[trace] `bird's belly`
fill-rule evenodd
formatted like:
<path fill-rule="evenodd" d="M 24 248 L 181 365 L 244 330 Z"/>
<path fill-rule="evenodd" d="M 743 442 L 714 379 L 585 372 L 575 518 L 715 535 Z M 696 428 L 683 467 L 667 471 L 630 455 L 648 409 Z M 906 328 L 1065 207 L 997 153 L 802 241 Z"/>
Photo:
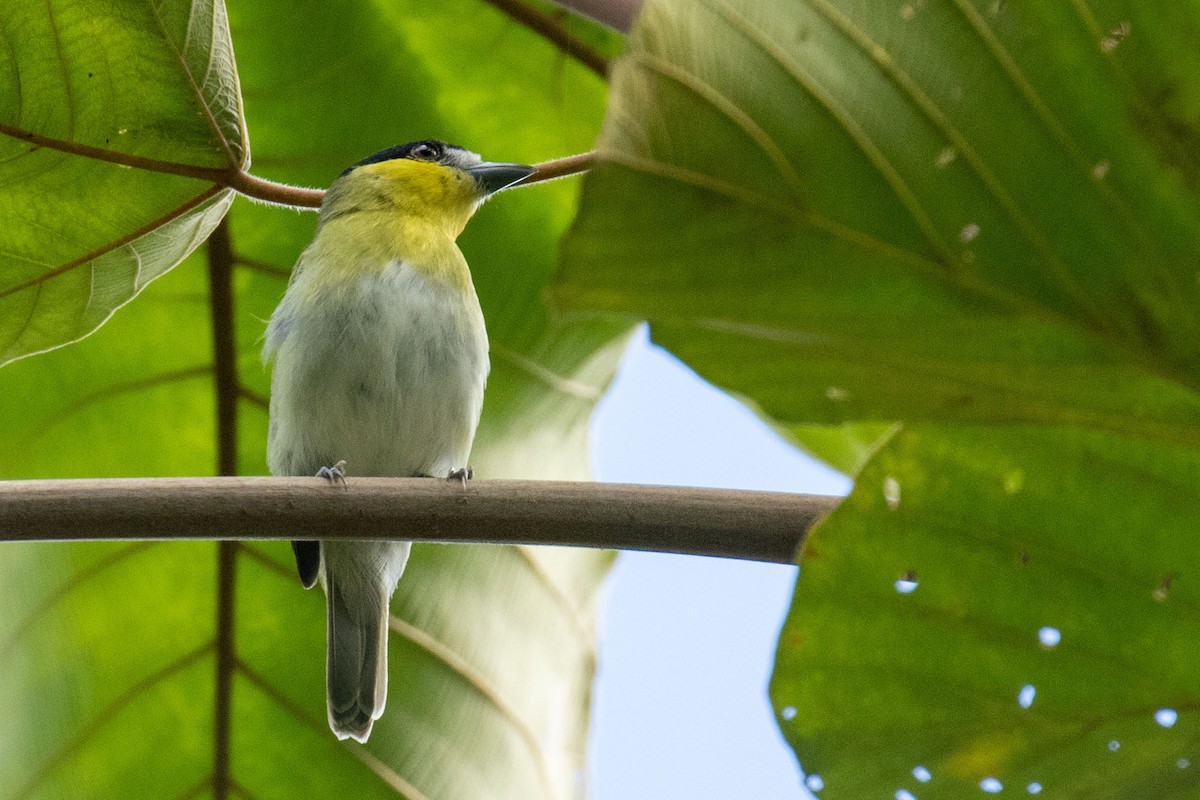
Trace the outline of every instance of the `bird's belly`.
<path fill-rule="evenodd" d="M 344 458 L 351 475 L 370 476 L 444 475 L 466 465 L 481 408 L 488 367 L 486 331 L 474 291 L 464 293 L 405 264 L 393 264 L 377 275 L 364 278 L 355 290 L 336 300 L 325 298 L 304 308 L 289 308 L 277 356 L 272 391 L 271 432 L 268 453 L 272 471 L 277 474 L 311 474 Z"/>

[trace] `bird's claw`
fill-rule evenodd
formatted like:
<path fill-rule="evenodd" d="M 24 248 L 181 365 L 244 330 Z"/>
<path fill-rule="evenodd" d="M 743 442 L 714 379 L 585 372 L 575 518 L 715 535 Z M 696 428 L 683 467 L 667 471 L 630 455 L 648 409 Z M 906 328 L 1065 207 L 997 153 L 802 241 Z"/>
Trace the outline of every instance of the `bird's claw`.
<path fill-rule="evenodd" d="M 347 488 L 345 467 L 347 462 L 344 460 L 340 460 L 331 467 L 323 466 L 316 472 L 316 477 L 324 478 L 333 484 L 341 484 L 342 488 Z"/>
<path fill-rule="evenodd" d="M 447 480 L 456 480 L 460 481 L 463 488 L 467 487 L 467 481 L 473 479 L 473 469 L 469 467 L 465 467 L 453 471 L 447 476 Z"/>

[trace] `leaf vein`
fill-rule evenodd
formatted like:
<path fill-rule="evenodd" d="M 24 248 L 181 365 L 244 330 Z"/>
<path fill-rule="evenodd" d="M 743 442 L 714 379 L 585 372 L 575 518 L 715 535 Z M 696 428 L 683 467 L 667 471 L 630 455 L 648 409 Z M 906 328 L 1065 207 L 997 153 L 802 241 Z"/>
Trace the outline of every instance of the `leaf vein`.
<path fill-rule="evenodd" d="M 4 659 L 12 648 L 25 636 L 35 623 L 73 592 L 98 575 L 127 559 L 159 543 L 152 541 L 140 541 L 114 551 L 73 575 L 29 612 L 26 617 L 0 646 L 0 660 Z"/>
<path fill-rule="evenodd" d="M 444 664 L 497 710 L 525 742 L 531 755 L 548 798 L 555 798 L 556 794 L 544 751 L 535 732 L 514 707 L 509 704 L 483 674 L 459 654 L 427 632 L 393 614 L 390 618 L 390 629 L 433 656 Z"/>
<path fill-rule="evenodd" d="M 757 122 L 719 91 L 696 75 L 679 66 L 642 52 L 636 52 L 631 57 L 636 64 L 675 82 L 689 91 L 729 119 L 754 141 L 774 165 L 779 174 L 792 189 L 798 192 L 801 186 L 801 179 L 783 151 Z"/>
<path fill-rule="evenodd" d="M 946 138 L 970 166 L 983 185 L 1054 273 L 1060 286 L 1075 303 L 1097 320 L 1101 318 L 1064 261 L 1055 253 L 1054 249 L 1019 205 L 971 142 L 950 120 L 948 116 L 906 71 L 900 67 L 888 52 L 847 16 L 827 0 L 808 0 L 809 4 L 837 28 L 888 77 L 939 132 Z"/>
<path fill-rule="evenodd" d="M 323 737 L 330 736 L 327 725 L 324 720 L 316 720 L 271 684 L 260 674 L 240 659 L 237 664 L 238 672 L 265 696 L 301 724 Z M 429 798 L 360 744 L 353 742 L 348 742 L 341 745 L 353 756 L 374 773 L 399 795 L 407 800 L 429 800 Z M 264 563 L 271 561 L 264 558 Z"/>
<path fill-rule="evenodd" d="M 144 693 L 164 682 L 193 664 L 212 651 L 213 644 L 209 642 L 187 653 L 140 680 L 104 708 L 81 728 L 78 733 L 56 751 L 13 796 L 13 800 L 23 800 L 30 797 L 54 769 L 80 750 L 94 736 Z"/>
<path fill-rule="evenodd" d="M 71 82 L 71 78 L 64 51 L 52 0 L 46 0 L 46 7 L 49 27 L 54 41 L 55 54 L 62 75 L 64 92 L 66 96 L 66 111 L 68 116 L 67 139 L 73 139 L 76 125 L 76 113 L 74 91 Z"/>
<path fill-rule="evenodd" d="M 811 75 L 807 74 L 774 42 L 764 36 L 738 12 L 717 0 L 704 0 L 708 5 L 725 18 L 729 25 L 776 63 L 808 94 L 822 106 L 846 133 L 888 185 L 939 259 L 949 270 L 962 271 L 961 266 L 911 188 L 880 148 L 858 121 L 825 90 Z"/>
<path fill-rule="evenodd" d="M 176 44 L 167 29 L 159 8 L 152 0 L 145 0 L 153 13 L 155 21 L 164 41 L 175 57 L 181 68 L 210 129 L 225 152 L 227 164 L 231 170 L 239 170 L 243 168 L 242 159 L 237 158 L 232 146 L 226 137 L 202 89 L 197 83 L 196 78 L 182 52 Z"/>

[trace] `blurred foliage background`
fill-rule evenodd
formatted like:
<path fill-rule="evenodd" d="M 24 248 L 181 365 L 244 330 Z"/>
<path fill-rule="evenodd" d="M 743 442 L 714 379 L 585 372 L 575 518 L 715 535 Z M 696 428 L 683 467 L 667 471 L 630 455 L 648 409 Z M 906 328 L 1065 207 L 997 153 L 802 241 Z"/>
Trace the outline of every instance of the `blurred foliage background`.
<path fill-rule="evenodd" d="M 515 191 L 486 206 L 463 238 L 493 338 L 493 372 L 474 462 L 479 476 L 586 478 L 586 422 L 636 321 L 708 379 L 750 403 L 783 434 L 859 480 L 849 500 L 809 537 L 794 605 L 782 632 L 771 694 L 781 728 L 824 797 L 952 798 L 984 790 L 1072 797 L 1200 796 L 1194 562 L 1200 429 L 1200 159 L 1199 8 L 1186 0 L 1147 4 L 1124 0 L 653 0 L 627 39 L 533 3 L 614 64 L 611 84 L 495 8 L 474 0 L 422 5 L 396 1 L 112 3 L 12 0 L 0 10 L 0 351 L 12 360 L 100 331 L 79 344 L 12 362 L 1 371 L 2 477 L 211 474 L 218 455 L 215 398 L 231 388 L 214 365 L 213 247 L 201 245 L 221 219 L 232 248 L 237 472 L 263 473 L 267 373 L 258 363 L 258 338 L 315 218 L 232 198 L 220 176 L 243 167 L 274 181 L 323 186 L 360 156 L 410 138 L 443 137 L 502 160 L 537 161 L 595 147 L 601 163 L 586 179 Z M 240 546 L 222 561 L 211 544 L 8 545 L 0 553 L 0 798 L 103 796 L 263 798 L 315 794 L 566 798 L 580 792 L 597 593 L 609 555 L 506 548 L 420 547 L 396 597 L 390 706 L 368 748 L 337 744 L 323 728 L 321 598 L 296 590 L 285 546 Z M 230 700 L 213 688 L 222 670 L 233 681 Z"/>

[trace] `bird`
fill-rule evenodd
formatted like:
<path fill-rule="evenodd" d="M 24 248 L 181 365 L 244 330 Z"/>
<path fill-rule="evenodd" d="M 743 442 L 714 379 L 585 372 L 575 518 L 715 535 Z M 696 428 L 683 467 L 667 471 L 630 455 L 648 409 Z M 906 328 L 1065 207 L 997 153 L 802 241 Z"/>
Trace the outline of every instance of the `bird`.
<path fill-rule="evenodd" d="M 322 476 L 345 485 L 346 475 L 467 479 L 468 459 L 481 411 L 489 368 L 489 347 L 484 318 L 468 265 L 455 241 L 483 200 L 530 177 L 535 168 L 522 164 L 485 162 L 474 152 L 434 139 L 392 146 L 351 165 L 330 185 L 321 204 L 315 237 L 299 257 L 286 290 L 266 327 L 263 364 L 272 363 L 267 459 L 272 475 Z M 327 540 L 291 543 L 301 583 L 307 590 L 320 582 L 327 598 L 327 708 L 329 725 L 336 737 L 365 743 L 386 705 L 389 603 L 409 557 L 411 542 Z"/>

